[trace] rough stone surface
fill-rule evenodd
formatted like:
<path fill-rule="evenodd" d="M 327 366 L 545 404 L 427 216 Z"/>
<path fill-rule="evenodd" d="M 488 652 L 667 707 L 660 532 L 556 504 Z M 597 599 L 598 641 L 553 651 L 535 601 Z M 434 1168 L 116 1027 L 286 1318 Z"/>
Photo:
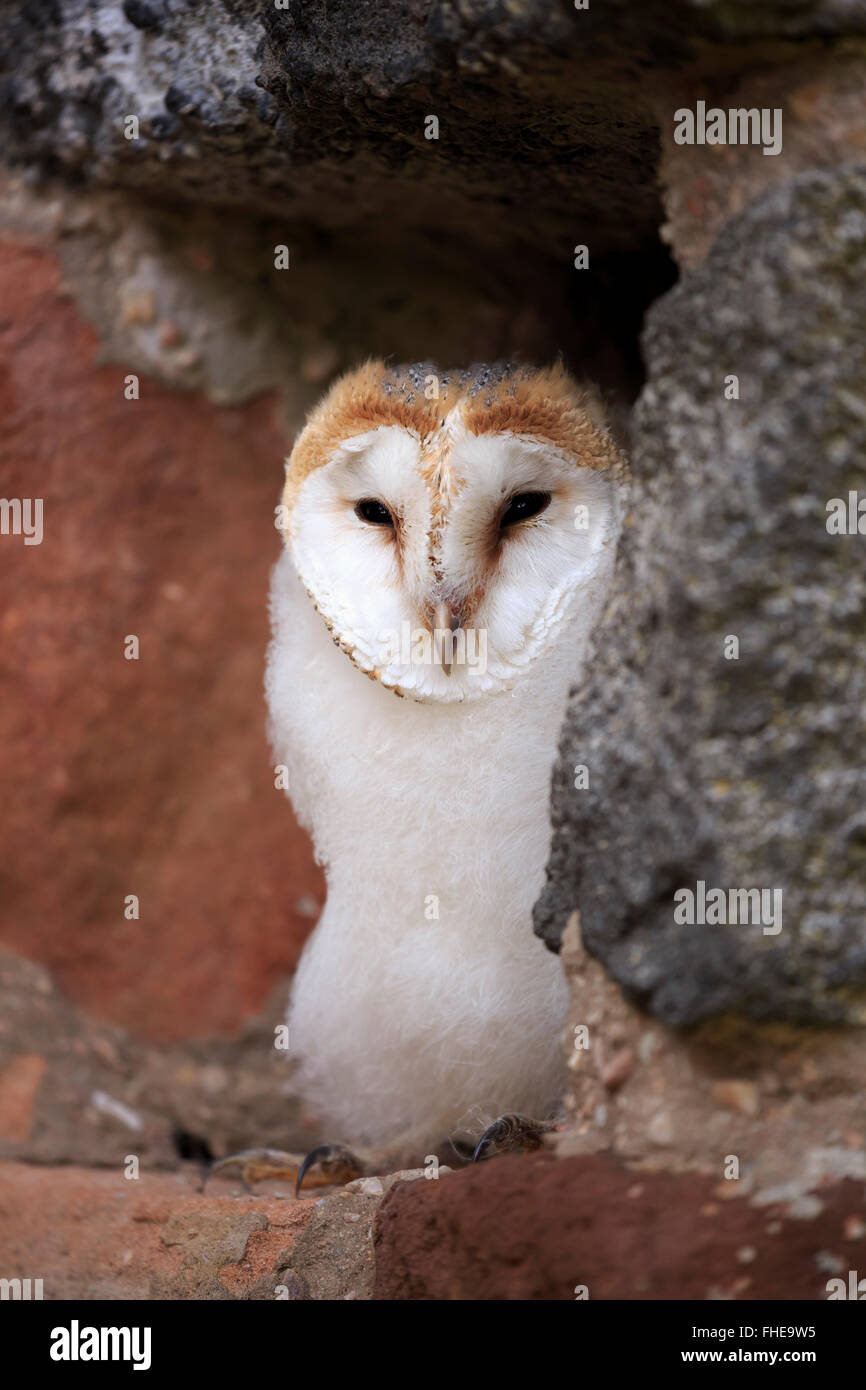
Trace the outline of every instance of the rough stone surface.
<path fill-rule="evenodd" d="M 290 1254 L 284 1278 L 289 1297 L 306 1300 L 366 1300 L 372 1298 L 375 1275 L 375 1259 L 373 1239 L 375 1217 L 386 1195 L 396 1185 L 417 1185 L 426 1178 L 423 1168 L 358 1179 L 319 1200 Z M 448 1175 L 452 1170 L 444 1165 L 439 1169 L 440 1175 Z"/>
<path fill-rule="evenodd" d="M 290 1268 L 295 1277 L 296 1296 L 308 1300 L 347 1300 L 371 1298 L 374 1277 L 373 1218 L 381 1200 L 381 1194 L 367 1194 L 344 1190 L 316 1203 L 303 1235 L 292 1253 Z"/>
<path fill-rule="evenodd" d="M 761 198 L 731 223 L 702 267 L 691 272 L 650 313 L 644 340 L 649 380 L 636 411 L 635 486 L 614 599 L 596 637 L 591 679 L 569 707 L 553 789 L 554 839 L 546 888 L 536 910 L 536 930 L 554 947 L 572 908 L 580 906 L 584 942 L 625 988 L 663 1020 L 684 1025 L 731 1008 L 759 1018 L 866 1022 L 864 786 L 860 711 L 866 698 L 866 573 L 860 535 L 828 535 L 826 503 L 863 485 L 866 442 L 866 169 L 844 170 L 801 175 Z M 771 936 L 757 926 L 675 925 L 673 893 L 702 879 L 709 887 L 782 889 L 783 930 Z M 739 377 L 739 400 L 724 399 L 725 376 Z M 576 764 L 589 768 L 589 788 L 574 790 Z M 739 640 L 739 660 L 725 660 L 725 638 Z"/>
<path fill-rule="evenodd" d="M 605 1154 L 558 1160 L 541 1155 L 494 1160 L 438 1181 L 383 1179 L 384 1197 L 339 1190 L 317 1200 L 267 1193 L 237 1195 L 223 1182 L 201 1196 L 190 1173 L 170 1175 L 145 1171 L 134 1181 L 115 1171 L 0 1163 L 0 1272 L 3 1278 L 43 1278 L 45 1300 L 133 1299 L 295 1301 L 573 1299 L 577 1285 L 585 1285 L 590 1299 L 826 1298 L 828 1275 L 863 1267 L 866 1233 L 862 1180 L 816 1174 L 809 1197 L 782 1187 L 745 1198 L 736 1183 L 720 1184 L 704 1175 L 635 1172 Z"/>
<path fill-rule="evenodd" d="M 197 1194 L 191 1174 L 166 1175 L 143 1171 L 138 1179 L 125 1179 L 120 1164 L 115 1171 L 34 1166 L 0 1163 L 0 1260 L 3 1278 L 43 1278 L 45 1300 L 136 1299 L 274 1299 L 296 1240 L 314 1213 L 314 1204 L 265 1195 L 239 1197 Z"/>
<path fill-rule="evenodd" d="M 12 155 L 53 172 L 75 173 L 95 183 L 122 184 L 225 206 L 260 206 L 303 217 L 313 208 L 319 228 L 354 226 L 377 213 L 380 234 L 389 236 L 393 219 L 434 245 L 430 220 L 464 230 L 476 245 L 500 233 L 476 209 L 493 198 L 520 221 L 520 239 L 527 248 L 563 235 L 562 255 L 567 254 L 575 209 L 609 241 L 622 240 L 627 225 L 651 226 L 656 199 L 649 174 L 659 143 L 646 103 L 603 121 L 617 100 L 611 81 L 636 63 L 589 15 L 585 21 L 548 0 L 524 0 L 507 8 L 491 0 L 459 8 L 438 0 L 390 1 L 361 11 L 348 0 L 316 10 L 295 2 L 287 10 L 247 3 L 171 4 L 160 26 L 140 29 L 113 3 L 61 0 L 55 7 L 7 14 L 8 43 L 2 94 L 7 145 Z M 599 50 L 606 66 L 603 81 L 594 78 L 585 60 Z M 439 140 L 425 139 L 426 115 L 440 116 Z M 138 138 L 126 139 L 124 123 L 131 114 L 139 119 Z M 579 60 L 584 85 L 574 81 L 574 63 Z"/>
<path fill-rule="evenodd" d="M 319 227 L 358 225 L 375 211 L 423 234 L 432 209 L 439 227 L 461 225 L 476 247 L 501 232 L 474 212 L 480 203 L 494 201 L 519 223 L 526 247 L 570 239 L 578 210 L 599 241 L 626 243 L 654 217 L 653 171 L 659 138 L 647 98 L 652 76 L 771 59 L 788 53 L 784 42 L 866 32 L 865 7 L 835 0 L 753 6 L 742 0 L 660 0 L 637 8 L 623 0 L 579 11 L 551 0 L 477 0 L 457 6 L 445 0 L 391 0 L 363 9 L 347 0 L 316 9 L 296 0 L 284 9 L 237 0 L 118 6 L 110 0 L 59 0 L 50 6 L 2 6 L 7 40 L 1 92 L 6 146 L 14 158 L 99 183 L 123 184 L 223 206 L 260 205 L 305 216 L 313 207 Z M 439 140 L 424 139 L 427 114 L 440 116 Z M 752 54 L 747 45 L 766 37 L 777 47 Z M 137 138 L 127 139 L 129 116 L 139 118 Z"/>
<path fill-rule="evenodd" d="M 563 1123 L 550 1143 L 561 1158 L 602 1151 L 617 1155 L 636 1168 L 673 1171 L 697 1170 L 714 1177 L 724 1190 L 733 1175 L 739 1195 L 753 1195 L 782 1187 L 804 1197 L 817 1182 L 849 1177 L 866 1182 L 866 1100 L 862 1080 L 866 1063 L 866 1034 L 862 1029 L 806 1028 L 780 1022 L 758 1024 L 733 1014 L 708 1020 L 685 1033 L 664 1027 L 629 1000 L 601 963 L 586 952 L 581 942 L 579 914 L 574 912 L 563 935 L 561 957 L 571 995 L 570 1014 L 563 1041 L 568 1083 L 563 1102 Z"/>
<path fill-rule="evenodd" d="M 457 6 L 442 0 L 393 0 L 361 10 L 350 0 L 315 8 L 296 2 L 285 9 L 227 0 L 201 7 L 183 0 L 160 6 L 62 0 L 50 7 L 6 7 L 6 62 L 0 62 L 0 124 L 6 156 L 34 176 L 127 195 L 132 205 L 105 249 L 86 236 L 81 250 L 103 258 L 93 284 L 74 253 L 73 281 L 111 357 L 230 402 L 279 383 L 290 393 L 293 421 L 314 392 L 302 389 L 311 363 L 346 363 L 369 353 L 458 361 L 515 354 L 540 358 L 562 351 L 577 368 L 632 395 L 641 378 L 633 338 L 645 304 L 670 283 L 669 267 L 658 253 L 660 149 L 683 87 L 690 101 L 711 80 L 724 90 L 736 75 L 821 53 L 826 36 L 854 36 L 866 27 L 866 7 L 825 3 L 754 7 L 737 3 L 607 4 L 580 11 L 551 0 L 477 0 Z M 158 321 L 129 323 L 129 296 L 147 289 L 183 336 L 167 344 Z M 590 246 L 592 273 L 575 274 L 574 246 Z M 274 271 L 274 247 L 290 247 L 292 271 Z M 439 120 L 438 140 L 426 138 L 429 117 Z M 214 208 L 221 209 L 221 226 L 203 225 Z"/>
<path fill-rule="evenodd" d="M 305 1301 L 371 1299 L 374 1275 L 373 1222 L 385 1195 L 396 1185 L 424 1186 L 423 1170 L 382 1175 L 374 1192 L 354 1183 L 318 1198 L 294 1195 L 269 1182 L 261 1192 L 247 1193 L 223 1179 L 212 1179 L 205 1194 L 198 1191 L 198 1176 L 190 1167 L 173 1175 L 155 1172 L 143 1163 L 138 1178 L 126 1178 L 127 1164 L 119 1160 L 112 1170 L 81 1167 L 30 1166 L 0 1161 L 0 1278 L 43 1278 L 45 1299 L 143 1299 Z"/>
<path fill-rule="evenodd" d="M 862 1183 L 847 1180 L 826 1186 L 806 1219 L 789 1213 L 782 1194 L 757 1207 L 738 1195 L 734 1182 L 720 1195 L 717 1182 L 697 1174 L 636 1174 L 605 1155 L 558 1160 L 545 1156 L 503 1158 L 456 1174 L 446 1183 L 428 1182 L 396 1187 L 384 1200 L 375 1224 L 376 1300 L 574 1300 L 581 1285 L 589 1299 L 826 1299 L 826 1252 L 845 1271 L 863 1266 L 864 1239 Z"/>

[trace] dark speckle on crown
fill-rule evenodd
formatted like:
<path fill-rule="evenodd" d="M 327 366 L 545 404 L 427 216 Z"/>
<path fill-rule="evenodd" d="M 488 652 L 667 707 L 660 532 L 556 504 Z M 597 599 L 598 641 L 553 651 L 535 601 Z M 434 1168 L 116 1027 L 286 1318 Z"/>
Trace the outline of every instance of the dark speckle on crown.
<path fill-rule="evenodd" d="M 509 377 L 514 375 L 517 368 L 515 363 L 508 361 L 489 364 L 481 363 L 472 365 L 461 373 L 460 380 L 461 387 L 471 398 L 483 390 L 491 386 L 498 385 Z"/>
<path fill-rule="evenodd" d="M 429 379 L 434 378 L 438 385 L 437 395 L 441 399 L 447 399 L 450 386 L 453 380 L 458 395 L 473 398 L 483 391 L 499 385 L 522 370 L 527 370 L 510 361 L 490 363 L 476 363 L 458 371 L 451 369 L 441 373 L 435 363 L 429 360 L 417 363 L 396 365 L 385 369 L 382 381 L 382 389 L 387 396 L 395 395 L 411 401 L 412 393 L 425 394 Z M 493 393 L 485 399 L 485 405 L 489 407 L 493 401 Z"/>

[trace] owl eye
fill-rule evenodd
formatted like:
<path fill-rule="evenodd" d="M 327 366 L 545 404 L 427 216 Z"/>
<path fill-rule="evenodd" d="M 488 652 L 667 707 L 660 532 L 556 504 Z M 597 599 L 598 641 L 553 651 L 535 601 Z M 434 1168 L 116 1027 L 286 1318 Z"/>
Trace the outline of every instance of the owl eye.
<path fill-rule="evenodd" d="M 516 494 L 510 498 L 500 520 L 500 527 L 506 527 L 532 518 L 544 511 L 549 505 L 551 501 L 551 494 L 535 490 Z"/>
<path fill-rule="evenodd" d="M 359 519 L 371 525 L 394 527 L 394 520 L 392 514 L 384 504 L 376 499 L 362 499 L 356 505 L 354 510 Z"/>

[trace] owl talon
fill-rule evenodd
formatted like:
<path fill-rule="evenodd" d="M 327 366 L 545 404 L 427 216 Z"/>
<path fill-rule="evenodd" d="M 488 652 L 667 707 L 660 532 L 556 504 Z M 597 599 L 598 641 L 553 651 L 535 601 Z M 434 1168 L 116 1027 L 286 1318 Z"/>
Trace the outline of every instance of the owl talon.
<path fill-rule="evenodd" d="M 362 1160 L 349 1149 L 341 1145 L 322 1145 L 310 1151 L 303 1160 L 297 1173 L 295 1185 L 295 1196 L 299 1195 L 302 1184 L 306 1178 L 309 1186 L 322 1186 L 343 1185 L 365 1175 L 366 1166 Z M 318 1172 L 310 1174 L 311 1168 L 318 1168 Z"/>
<path fill-rule="evenodd" d="M 494 1121 L 484 1132 L 474 1150 L 472 1162 L 482 1161 L 502 1154 L 515 1152 L 532 1153 L 542 1147 L 545 1136 L 556 1128 L 554 1121 L 539 1121 L 514 1114 L 506 1114 Z"/>

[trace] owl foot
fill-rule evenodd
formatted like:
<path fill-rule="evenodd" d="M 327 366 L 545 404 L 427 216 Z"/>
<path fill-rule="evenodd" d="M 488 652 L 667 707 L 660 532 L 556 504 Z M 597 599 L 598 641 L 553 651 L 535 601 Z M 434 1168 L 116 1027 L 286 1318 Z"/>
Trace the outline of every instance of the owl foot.
<path fill-rule="evenodd" d="M 342 1145 L 330 1144 L 317 1147 L 308 1153 L 300 1166 L 295 1182 L 295 1193 L 297 1197 L 306 1178 L 308 1186 L 321 1186 L 344 1185 L 363 1176 L 369 1171 L 367 1163 L 356 1155 L 353 1151 Z M 310 1171 L 318 1168 L 317 1172 Z"/>
<path fill-rule="evenodd" d="M 507 1153 L 535 1151 L 542 1147 L 545 1135 L 554 1131 L 556 1126 L 554 1121 L 540 1121 L 514 1114 L 506 1114 L 497 1119 L 485 1130 L 475 1148 L 472 1159 L 473 1163 Z"/>
<path fill-rule="evenodd" d="M 209 1178 L 231 1168 L 237 1168 L 240 1172 L 241 1181 L 247 1191 L 251 1191 L 255 1183 L 267 1180 L 278 1180 L 295 1182 L 302 1160 L 302 1156 L 271 1149 L 253 1149 L 233 1153 L 211 1163 L 203 1177 L 202 1192 Z"/>
<path fill-rule="evenodd" d="M 297 1191 L 308 1170 L 315 1162 L 320 1170 L 308 1176 L 308 1186 L 323 1186 L 344 1183 L 362 1174 L 352 1168 L 352 1162 L 359 1163 L 350 1152 L 333 1145 L 314 1150 L 306 1156 L 270 1149 L 260 1149 L 241 1151 L 227 1156 L 211 1164 L 203 1178 L 202 1191 L 208 1179 L 218 1173 L 231 1168 L 239 1168 L 242 1183 L 247 1191 L 251 1191 L 255 1183 L 269 1180 L 286 1181 L 295 1185 Z"/>
<path fill-rule="evenodd" d="M 305 1156 L 271 1149 L 259 1149 L 239 1151 L 212 1163 L 203 1177 L 201 1191 L 210 1177 L 231 1168 L 239 1169 L 242 1183 L 247 1191 L 252 1191 L 255 1183 L 269 1180 L 291 1182 L 297 1196 L 303 1181 L 308 1188 L 341 1185 L 365 1175 L 368 1166 L 347 1148 L 339 1145 L 324 1145 L 313 1150 Z"/>
<path fill-rule="evenodd" d="M 211 1164 L 202 1178 L 201 1192 L 210 1177 L 231 1168 L 239 1169 L 242 1183 L 247 1191 L 252 1191 L 255 1183 L 271 1180 L 291 1182 L 294 1186 L 297 1197 L 303 1183 L 308 1188 L 344 1185 L 375 1170 L 368 1162 L 343 1145 L 322 1145 L 303 1155 L 268 1149 L 246 1150 L 231 1154 Z"/>
<path fill-rule="evenodd" d="M 293 1182 L 297 1196 L 304 1181 L 308 1187 L 342 1185 L 364 1175 L 368 1166 L 350 1150 L 340 1145 L 324 1145 L 313 1150 L 305 1156 L 271 1149 L 259 1149 L 242 1151 L 227 1156 L 212 1163 L 203 1179 L 202 1189 L 210 1176 L 233 1167 L 240 1170 L 241 1181 L 249 1192 L 257 1182 L 272 1180 Z"/>

